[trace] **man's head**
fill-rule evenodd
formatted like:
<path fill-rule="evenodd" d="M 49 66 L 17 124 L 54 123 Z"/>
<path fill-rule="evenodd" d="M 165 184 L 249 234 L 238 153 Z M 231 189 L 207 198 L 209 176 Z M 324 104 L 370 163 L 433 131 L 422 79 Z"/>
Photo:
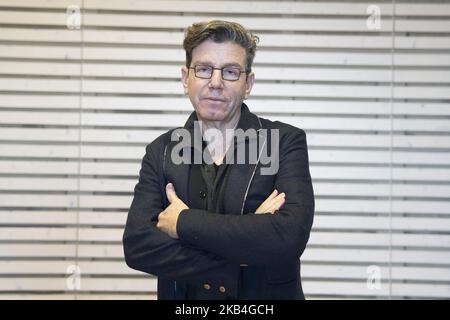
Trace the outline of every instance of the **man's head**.
<path fill-rule="evenodd" d="M 182 68 L 182 81 L 185 92 L 189 97 L 197 113 L 199 120 L 206 121 L 217 121 L 225 123 L 238 119 L 240 115 L 240 108 L 242 101 L 248 98 L 254 82 L 254 74 L 250 71 L 254 59 L 258 38 L 239 24 L 231 22 L 214 20 L 209 22 L 194 24 L 187 29 L 183 45 L 186 52 L 186 66 Z"/>

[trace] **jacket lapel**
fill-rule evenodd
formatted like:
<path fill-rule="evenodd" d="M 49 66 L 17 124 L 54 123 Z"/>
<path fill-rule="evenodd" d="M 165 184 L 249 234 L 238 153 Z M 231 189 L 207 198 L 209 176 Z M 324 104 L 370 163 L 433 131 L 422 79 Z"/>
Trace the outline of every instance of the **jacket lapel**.
<path fill-rule="evenodd" d="M 173 142 L 172 139 L 168 144 L 166 148 L 164 159 L 165 167 L 165 171 L 167 182 L 173 182 L 177 195 L 181 200 L 187 204 L 189 201 L 188 197 L 189 193 L 189 186 L 190 164 L 186 163 L 177 164 L 173 163 L 171 155 L 174 148 L 180 141 L 176 138 Z M 186 123 L 182 129 L 186 129 L 190 133 L 191 141 L 189 145 L 181 149 L 179 156 L 182 157 L 184 153 L 188 153 L 192 152 L 192 147 L 195 146 L 194 133 L 194 129 L 195 121 L 197 121 L 197 117 L 195 112 L 192 112 Z M 177 135 L 176 131 L 174 134 Z"/>
<path fill-rule="evenodd" d="M 258 155 L 256 163 L 250 163 L 246 160 L 244 164 L 237 164 L 231 165 L 224 196 L 224 208 L 226 213 L 240 214 L 242 215 L 249 188 L 256 172 L 257 166 L 259 162 L 259 153 Z M 261 134 L 262 126 L 257 116 L 249 111 L 248 107 L 243 103 L 241 111 L 241 117 L 237 127 L 243 130 L 244 132 L 249 129 L 253 129 L 257 131 L 257 136 L 253 138 L 260 140 L 252 142 L 265 146 L 265 138 Z M 236 148 L 239 148 L 239 144 L 245 144 L 245 150 L 249 150 L 250 139 L 237 139 L 236 144 Z"/>

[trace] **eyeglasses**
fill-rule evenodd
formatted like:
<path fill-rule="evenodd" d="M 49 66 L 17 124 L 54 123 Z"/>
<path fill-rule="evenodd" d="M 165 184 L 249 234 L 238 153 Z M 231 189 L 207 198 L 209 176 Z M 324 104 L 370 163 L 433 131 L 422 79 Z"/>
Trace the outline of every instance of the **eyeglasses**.
<path fill-rule="evenodd" d="M 203 65 L 196 65 L 193 67 L 189 67 L 189 69 L 194 69 L 195 76 L 198 78 L 205 79 L 211 79 L 213 72 L 213 70 L 219 70 L 221 71 L 221 75 L 223 80 L 231 81 L 235 81 L 239 80 L 241 72 L 242 73 L 247 73 L 246 71 L 242 71 L 237 67 L 233 67 L 215 68 L 211 66 Z"/>

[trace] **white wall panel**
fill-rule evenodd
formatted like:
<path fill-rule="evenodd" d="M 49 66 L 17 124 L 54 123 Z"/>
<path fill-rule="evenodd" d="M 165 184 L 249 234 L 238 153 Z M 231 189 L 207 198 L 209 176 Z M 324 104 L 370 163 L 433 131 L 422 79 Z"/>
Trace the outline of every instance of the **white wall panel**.
<path fill-rule="evenodd" d="M 261 39 L 254 66 L 257 82 L 248 103 L 252 111 L 263 117 L 286 122 L 304 129 L 308 138 L 311 171 L 316 197 L 316 216 L 310 241 L 302 257 L 304 288 L 307 298 L 450 298 L 450 89 L 450 3 L 446 1 L 313 1 L 199 1 L 11 0 L 0 0 L 0 279 L 0 299 L 156 299 L 156 278 L 127 268 L 124 262 L 121 236 L 146 144 L 170 128 L 184 124 L 193 107 L 184 96 L 179 78 L 185 55 L 182 47 L 183 29 L 193 22 L 217 18 L 240 22 L 255 31 Z M 70 30 L 66 25 L 68 5 L 78 5 L 82 12 L 83 28 Z M 377 5 L 381 11 L 381 29 L 367 29 L 368 5 Z M 71 265 L 79 265 L 82 273 L 80 290 L 73 290 L 67 286 Z M 374 265 L 380 273 L 380 289 L 374 289 L 366 284 Z"/>

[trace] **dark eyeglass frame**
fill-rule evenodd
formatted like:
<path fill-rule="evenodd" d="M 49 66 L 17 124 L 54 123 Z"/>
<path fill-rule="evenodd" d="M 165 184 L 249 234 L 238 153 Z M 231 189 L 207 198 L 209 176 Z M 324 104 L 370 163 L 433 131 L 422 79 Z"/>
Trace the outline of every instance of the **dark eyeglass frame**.
<path fill-rule="evenodd" d="M 240 74 L 243 73 L 248 74 L 248 71 L 243 71 L 238 68 L 239 67 L 228 66 L 221 68 L 217 68 L 207 65 L 195 65 L 192 67 L 188 67 L 188 69 L 193 69 L 195 77 L 202 79 L 211 79 L 213 74 L 213 71 L 216 70 L 220 70 L 221 72 L 221 76 L 222 80 L 226 81 L 230 81 L 232 82 L 240 80 Z M 226 68 L 234 68 L 240 70 L 238 78 L 233 80 L 227 79 L 224 78 L 224 69 L 228 69 Z M 211 68 L 211 75 L 208 77 L 202 77 L 197 75 L 197 72 L 196 67 L 204 67 Z"/>

